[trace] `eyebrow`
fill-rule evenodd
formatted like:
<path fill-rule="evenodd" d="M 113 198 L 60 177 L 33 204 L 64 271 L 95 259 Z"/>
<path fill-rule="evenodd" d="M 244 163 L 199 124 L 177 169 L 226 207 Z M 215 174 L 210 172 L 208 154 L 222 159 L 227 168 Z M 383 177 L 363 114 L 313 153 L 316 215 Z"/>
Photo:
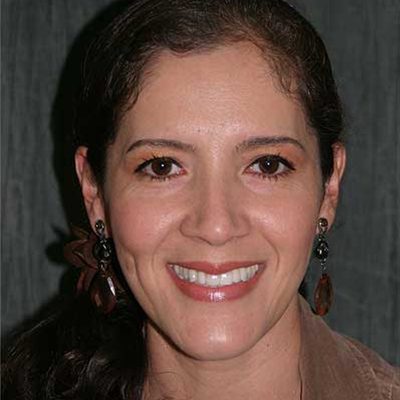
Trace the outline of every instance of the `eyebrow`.
<path fill-rule="evenodd" d="M 140 147 L 168 148 L 171 148 L 193 153 L 195 150 L 194 146 L 177 140 L 163 139 L 142 139 L 137 141 L 136 141 L 129 146 L 127 153 L 131 151 Z"/>
<path fill-rule="evenodd" d="M 302 143 L 292 137 L 282 136 L 258 136 L 247 139 L 235 146 L 236 151 L 239 153 L 258 147 L 267 145 L 271 146 L 283 144 L 292 144 L 304 151 L 306 151 Z M 142 147 L 165 148 L 171 148 L 187 152 L 193 153 L 197 150 L 193 145 L 176 140 L 164 139 L 141 139 L 134 142 L 128 147 L 127 152 L 128 153 L 138 148 Z"/>
<path fill-rule="evenodd" d="M 243 141 L 239 144 L 235 146 L 236 151 L 240 153 L 250 149 L 258 147 L 267 145 L 271 146 L 283 144 L 290 144 L 294 145 L 300 149 L 305 152 L 305 148 L 302 143 L 295 139 L 291 137 L 283 136 L 258 136 L 256 137 L 252 137 Z"/>

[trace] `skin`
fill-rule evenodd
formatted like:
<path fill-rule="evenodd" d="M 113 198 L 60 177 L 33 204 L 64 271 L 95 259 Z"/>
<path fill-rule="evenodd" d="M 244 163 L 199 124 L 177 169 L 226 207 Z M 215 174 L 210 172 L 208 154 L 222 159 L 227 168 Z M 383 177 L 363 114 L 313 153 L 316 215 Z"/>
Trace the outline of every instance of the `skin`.
<path fill-rule="evenodd" d="M 248 43 L 238 43 L 203 53 L 177 56 L 167 51 L 163 52 L 152 67 L 138 100 L 123 118 L 116 140 L 108 149 L 105 187 L 99 187 L 93 179 L 84 146 L 76 152 L 76 167 L 92 227 L 97 219 L 105 219 L 108 235 L 112 236 L 123 273 L 131 289 L 149 317 L 147 332 L 150 356 L 150 373 L 145 389 L 145 398 L 173 395 L 177 398 L 259 399 L 264 398 L 282 399 L 299 398 L 300 384 L 298 365 L 300 344 L 298 288 L 305 274 L 319 217 L 325 217 L 332 225 L 339 194 L 339 185 L 345 164 L 345 150 L 340 144 L 334 147 L 334 172 L 327 183 L 322 182 L 317 141 L 309 126 L 299 103 L 281 91 L 277 81 L 256 47 Z M 211 303 L 193 300 L 179 291 L 167 271 L 166 262 L 193 261 L 223 262 L 261 260 L 267 265 L 253 291 L 234 301 Z M 137 172 L 138 166 L 152 157 L 169 157 L 179 164 L 172 164 L 169 180 L 155 180 Z M 182 150 L 170 147 L 132 146 L 134 142 L 145 139 L 170 139 L 188 144 L 193 150 Z M 257 160 L 266 155 L 278 156 L 289 162 L 293 170 L 281 163 L 276 173 L 263 175 Z M 235 150 L 240 143 L 254 137 L 273 138 L 278 142 Z M 150 164 L 144 172 L 155 176 Z"/>

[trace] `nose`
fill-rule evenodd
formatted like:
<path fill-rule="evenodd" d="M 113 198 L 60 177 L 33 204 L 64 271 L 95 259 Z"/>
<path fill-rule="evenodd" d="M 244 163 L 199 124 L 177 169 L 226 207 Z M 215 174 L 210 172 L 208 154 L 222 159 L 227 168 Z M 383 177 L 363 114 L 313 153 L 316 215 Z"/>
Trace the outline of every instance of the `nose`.
<path fill-rule="evenodd" d="M 250 228 L 249 220 L 246 217 L 245 209 L 243 203 L 243 195 L 237 190 L 235 190 L 229 182 L 215 181 L 210 178 L 207 184 L 203 184 L 193 192 L 193 203 L 181 224 L 181 231 L 184 236 L 200 240 L 214 246 L 221 246 L 234 239 L 246 236 L 249 232 Z"/>

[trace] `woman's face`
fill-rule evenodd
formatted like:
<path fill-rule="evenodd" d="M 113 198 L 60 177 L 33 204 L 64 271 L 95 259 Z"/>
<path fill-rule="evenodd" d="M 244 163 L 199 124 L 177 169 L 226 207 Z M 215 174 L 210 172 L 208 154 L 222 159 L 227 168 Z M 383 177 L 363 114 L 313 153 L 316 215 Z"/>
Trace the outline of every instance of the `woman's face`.
<path fill-rule="evenodd" d="M 90 180 L 84 150 L 77 154 L 77 164 L 91 221 L 101 218 L 106 219 L 108 234 L 113 238 L 123 273 L 132 291 L 155 327 L 185 353 L 200 359 L 225 359 L 242 353 L 253 346 L 273 327 L 296 300 L 296 293 L 305 273 L 319 216 L 325 216 L 332 222 L 336 202 L 339 170 L 336 165 L 334 176 L 323 191 L 317 140 L 311 132 L 299 104 L 282 92 L 274 77 L 255 46 L 240 43 L 199 54 L 176 56 L 166 51 L 159 57 L 146 78 L 143 89 L 134 107 L 123 118 L 116 140 L 109 148 L 105 184 L 100 191 Z"/>

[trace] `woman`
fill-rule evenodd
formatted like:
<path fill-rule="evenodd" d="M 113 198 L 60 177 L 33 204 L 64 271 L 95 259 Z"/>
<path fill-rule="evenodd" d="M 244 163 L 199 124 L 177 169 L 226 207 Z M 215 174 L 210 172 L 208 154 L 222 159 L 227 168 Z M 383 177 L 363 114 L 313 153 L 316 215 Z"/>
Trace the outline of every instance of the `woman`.
<path fill-rule="evenodd" d="M 333 224 L 346 157 L 341 139 L 342 113 L 326 51 L 314 29 L 286 2 L 275 0 L 173 1 L 128 1 L 90 46 L 84 63 L 82 96 L 77 109 L 75 163 L 92 232 L 88 237 L 78 230 L 79 240 L 67 246 L 66 256 L 82 269 L 77 285 L 81 296 L 20 339 L 10 356 L 5 371 L 5 393 L 8 398 L 81 399 L 237 399 L 397 399 L 400 395 L 400 374 L 371 351 L 356 342 L 332 332 L 298 294 L 313 248 L 313 238 L 317 237 L 315 253 L 321 262 L 321 278 L 315 294 L 315 312 L 322 315 L 328 311 L 333 293 L 326 267 L 329 252 L 325 235 Z"/>

